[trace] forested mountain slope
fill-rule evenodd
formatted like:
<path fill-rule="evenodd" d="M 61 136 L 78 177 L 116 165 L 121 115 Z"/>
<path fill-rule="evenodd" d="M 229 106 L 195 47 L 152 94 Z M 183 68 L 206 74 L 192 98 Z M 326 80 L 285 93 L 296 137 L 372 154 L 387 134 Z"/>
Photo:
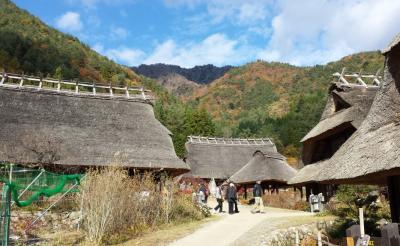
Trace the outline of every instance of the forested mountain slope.
<path fill-rule="evenodd" d="M 259 61 L 250 63 L 230 70 L 222 77 L 214 81 L 206 87 L 197 89 L 191 97 L 192 103 L 209 111 L 217 123 L 217 132 L 221 135 L 239 137 L 273 137 L 279 148 L 283 153 L 289 156 L 298 156 L 301 145 L 299 141 L 319 120 L 326 101 L 328 88 L 333 80 L 332 73 L 341 72 L 342 68 L 346 67 L 347 71 L 352 72 L 376 73 L 383 65 L 383 56 L 378 52 L 364 52 L 345 57 L 338 61 L 312 67 L 298 67 L 287 64 Z"/>
<path fill-rule="evenodd" d="M 116 84 L 138 84 L 139 78 L 134 72 L 127 68 L 117 64 L 105 57 L 92 50 L 86 45 L 73 36 L 63 33 L 47 25 L 26 11 L 19 8 L 9 0 L 0 0 L 0 69 L 10 72 L 23 73 L 37 75 L 41 74 L 44 76 L 61 77 L 69 79 L 78 78 L 82 80 L 104 82 L 112 82 Z"/>

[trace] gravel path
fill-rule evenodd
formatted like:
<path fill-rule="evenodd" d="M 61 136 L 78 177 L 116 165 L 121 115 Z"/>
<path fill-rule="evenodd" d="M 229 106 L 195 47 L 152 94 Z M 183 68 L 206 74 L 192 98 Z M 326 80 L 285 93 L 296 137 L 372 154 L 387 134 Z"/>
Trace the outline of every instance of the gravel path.
<path fill-rule="evenodd" d="M 267 208 L 265 214 L 254 214 L 250 213 L 251 207 L 247 206 L 239 206 L 240 213 L 234 215 L 224 214 L 220 220 L 214 222 L 208 223 L 193 233 L 170 244 L 170 246 L 209 246 L 216 245 L 220 246 L 229 245 L 257 245 L 262 244 L 262 232 L 266 232 L 286 226 L 290 226 L 290 218 L 297 217 L 311 216 L 311 213 L 272 208 Z"/>

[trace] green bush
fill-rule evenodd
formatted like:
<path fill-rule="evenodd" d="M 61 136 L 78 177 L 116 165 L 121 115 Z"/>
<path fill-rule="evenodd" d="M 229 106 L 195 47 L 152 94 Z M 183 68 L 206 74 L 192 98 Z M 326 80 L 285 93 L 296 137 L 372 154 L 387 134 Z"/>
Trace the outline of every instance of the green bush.
<path fill-rule="evenodd" d="M 345 230 L 355 224 L 359 224 L 359 208 L 364 208 L 364 224 L 366 233 L 372 236 L 380 236 L 380 232 L 378 222 L 379 220 L 384 219 L 389 220 L 390 216 L 387 207 L 387 203 L 382 197 L 380 203 L 378 203 L 379 197 L 378 187 L 374 186 L 360 185 L 341 185 L 338 189 L 336 195 L 338 202 L 336 209 L 331 212 L 338 217 L 335 221 L 333 225 L 328 231 L 329 235 L 334 238 L 339 238 L 345 236 Z"/>

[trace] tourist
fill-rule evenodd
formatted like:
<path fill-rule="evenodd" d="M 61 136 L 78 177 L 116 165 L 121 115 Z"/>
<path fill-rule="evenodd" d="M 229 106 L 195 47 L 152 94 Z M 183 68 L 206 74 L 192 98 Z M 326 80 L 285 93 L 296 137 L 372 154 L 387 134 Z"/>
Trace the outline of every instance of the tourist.
<path fill-rule="evenodd" d="M 186 189 L 186 185 L 185 181 L 182 181 L 179 188 L 180 188 L 180 191 L 185 191 Z"/>
<path fill-rule="evenodd" d="M 237 198 L 237 194 L 235 185 L 232 183 L 230 183 L 227 191 L 227 195 L 226 198 L 228 202 L 229 208 L 229 214 L 233 214 L 236 213 L 237 209 L 237 205 L 235 206 L 236 202 Z M 235 207 L 235 211 L 234 208 L 234 206 Z"/>
<path fill-rule="evenodd" d="M 261 181 L 257 181 L 253 188 L 253 196 L 255 200 L 255 202 L 253 210 L 250 212 L 255 213 L 264 213 L 264 207 L 262 198 L 263 192 L 263 190 L 261 186 Z"/>
<path fill-rule="evenodd" d="M 215 197 L 218 203 L 218 204 L 214 209 L 215 213 L 218 209 L 220 214 L 221 213 L 223 212 L 223 201 L 222 190 L 221 186 L 223 185 L 220 185 L 216 187 L 215 192 Z"/>
<path fill-rule="evenodd" d="M 238 202 L 237 204 L 238 199 L 238 195 L 236 186 L 232 183 L 235 190 L 235 194 L 234 205 L 234 211 L 235 213 L 239 213 L 238 206 Z"/>
<path fill-rule="evenodd" d="M 199 193 L 201 193 L 202 201 L 203 204 L 206 204 L 207 202 L 207 190 L 205 185 L 203 184 L 205 183 L 201 183 L 199 190 Z"/>

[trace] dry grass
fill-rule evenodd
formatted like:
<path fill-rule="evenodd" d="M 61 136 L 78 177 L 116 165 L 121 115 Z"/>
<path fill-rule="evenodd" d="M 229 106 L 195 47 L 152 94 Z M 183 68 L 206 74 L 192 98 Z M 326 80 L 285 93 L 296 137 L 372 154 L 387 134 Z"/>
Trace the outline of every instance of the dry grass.
<path fill-rule="evenodd" d="M 123 169 L 116 167 L 105 168 L 105 169 L 89 171 L 82 185 L 80 196 L 76 199 L 83 201 L 82 205 L 84 217 L 83 218 L 83 228 L 86 235 L 86 239 L 90 242 L 98 244 L 102 243 L 109 244 L 113 244 L 129 240 L 131 238 L 137 236 L 146 231 L 153 230 L 161 225 L 176 222 L 180 223 L 195 220 L 202 220 L 204 216 L 199 208 L 191 201 L 191 197 L 177 192 L 175 187 L 171 181 L 167 179 L 161 192 L 151 173 L 130 177 Z"/>
<path fill-rule="evenodd" d="M 145 234 L 134 239 L 128 241 L 119 245 L 124 246 L 138 245 L 143 246 L 162 246 L 167 245 L 172 242 L 179 239 L 184 237 L 192 233 L 209 222 L 222 218 L 217 216 L 213 216 L 200 221 L 193 221 L 186 223 L 174 225 L 164 225 L 163 227 L 156 231 L 149 232 Z"/>
<path fill-rule="evenodd" d="M 305 211 L 308 209 L 308 203 L 304 201 L 301 200 L 300 192 L 298 191 L 295 192 L 291 189 L 287 191 L 280 191 L 277 195 L 276 193 L 270 194 L 265 194 L 263 197 L 264 204 L 265 206 L 281 208 L 288 209 L 296 210 Z"/>

